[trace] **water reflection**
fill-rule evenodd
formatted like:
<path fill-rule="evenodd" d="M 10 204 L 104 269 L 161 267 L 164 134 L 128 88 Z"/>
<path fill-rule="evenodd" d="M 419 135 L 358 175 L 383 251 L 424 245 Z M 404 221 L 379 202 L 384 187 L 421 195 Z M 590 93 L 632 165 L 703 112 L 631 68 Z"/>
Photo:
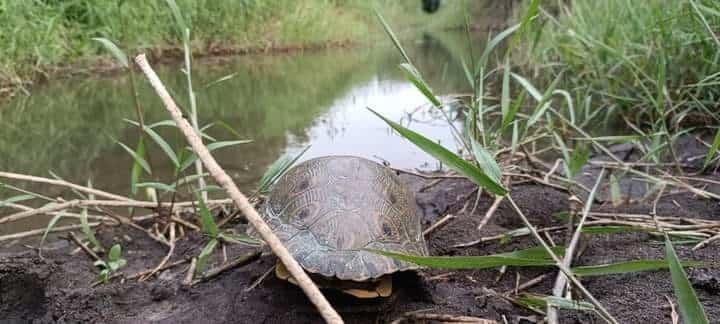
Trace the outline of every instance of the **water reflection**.
<path fill-rule="evenodd" d="M 377 46 L 370 48 L 333 50 L 289 56 L 249 56 L 226 59 L 222 62 L 195 62 L 194 78 L 202 124 L 221 121 L 233 128 L 231 132 L 218 123 L 207 131 L 217 139 L 252 139 L 253 143 L 215 151 L 215 156 L 243 189 L 252 188 L 269 164 L 285 152 L 294 152 L 307 145 L 312 145 L 305 158 L 326 155 L 351 154 L 378 160 L 383 159 L 398 167 L 409 168 L 436 168 L 436 161 L 389 130 L 386 125 L 365 108 L 370 107 L 393 120 L 399 121 L 454 150 L 455 143 L 446 125 L 417 90 L 405 80 L 397 66 L 401 59 L 392 46 Z M 96 187 L 119 193 L 128 193 L 131 158 L 116 142 L 137 143 L 137 131 L 122 119 L 136 119 L 127 79 L 123 75 L 110 78 L 78 78 L 52 82 L 34 90 L 31 96 L 18 98 L 0 109 L 0 170 L 47 176 L 50 170 L 69 180 L 83 183 L 91 179 Z M 458 92 L 467 87 L 460 61 L 469 47 L 465 35 L 444 34 L 419 38 L 414 42 L 406 42 L 407 50 L 437 93 Z M 158 99 L 147 84 L 141 81 L 139 98 L 145 108 L 148 124 L 168 118 Z M 185 78 L 177 66 L 163 66 L 158 72 L 183 107 L 188 106 L 184 96 Z M 172 168 L 158 147 L 152 147 L 150 160 L 153 168 L 152 179 L 171 180 Z M 178 133 L 168 127 L 159 130 L 176 148 L 186 145 Z M 57 188 L 35 186 L 30 188 L 52 196 L 61 194 Z M 213 81 L 235 72 L 235 78 L 209 86 Z M 10 192 L 0 192 L 0 198 L 10 196 Z M 14 230 L 3 227 L 0 234 Z"/>

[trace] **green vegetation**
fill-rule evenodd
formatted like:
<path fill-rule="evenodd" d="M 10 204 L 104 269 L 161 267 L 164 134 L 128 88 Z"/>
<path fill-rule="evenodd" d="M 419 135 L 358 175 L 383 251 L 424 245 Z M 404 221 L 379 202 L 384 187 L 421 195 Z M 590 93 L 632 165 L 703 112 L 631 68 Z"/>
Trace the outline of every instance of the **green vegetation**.
<path fill-rule="evenodd" d="M 681 125 L 695 114 L 706 116 L 715 122 L 720 121 L 720 113 L 717 108 L 717 99 L 720 95 L 720 53 L 718 49 L 720 45 L 720 2 L 712 0 L 668 1 L 655 0 L 643 1 L 609 0 L 605 1 L 573 1 L 571 6 L 560 3 L 554 8 L 542 11 L 537 22 L 537 32 L 528 36 L 529 61 L 532 67 L 538 69 L 540 75 L 553 76 L 563 73 L 562 86 L 580 99 L 575 103 L 577 111 L 586 105 L 603 112 L 619 111 L 641 128 L 660 129 L 654 123 L 659 120 L 667 121 L 668 126 Z"/>
<path fill-rule="evenodd" d="M 19 85 L 54 70 L 60 66 L 80 66 L 85 70 L 103 54 L 99 43 L 90 40 L 100 36 L 114 42 L 131 54 L 140 49 L 161 51 L 171 49 L 180 49 L 183 45 L 178 40 L 183 31 L 178 28 L 167 2 L 162 0 L 137 1 L 44 0 L 34 1 L 0 0 L 0 43 L 0 85 Z M 325 46 L 330 42 L 365 41 L 377 27 L 371 15 L 370 9 L 377 6 L 405 27 L 420 28 L 457 25 L 464 6 L 464 2 L 449 2 L 429 20 L 416 0 L 391 1 L 379 0 L 309 0 L 305 1 L 285 0 L 273 1 L 251 0 L 204 0 L 200 1 L 180 0 L 177 5 L 192 33 L 190 37 L 193 54 L 200 55 L 215 52 L 232 52 L 249 49 L 296 48 L 311 46 Z"/>

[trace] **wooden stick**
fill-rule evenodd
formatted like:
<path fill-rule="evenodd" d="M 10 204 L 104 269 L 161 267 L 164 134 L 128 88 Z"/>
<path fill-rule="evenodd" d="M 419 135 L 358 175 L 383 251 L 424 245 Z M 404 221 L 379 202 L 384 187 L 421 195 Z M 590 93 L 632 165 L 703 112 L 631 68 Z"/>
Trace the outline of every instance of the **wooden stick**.
<path fill-rule="evenodd" d="M 245 254 L 230 262 L 226 262 L 219 266 L 210 270 L 204 275 L 192 281 L 191 286 L 204 281 L 208 280 L 217 276 L 225 271 L 247 264 L 253 260 L 260 255 L 260 250 L 256 251 Z"/>
<path fill-rule="evenodd" d="M 445 225 L 446 223 L 455 218 L 455 216 L 451 214 L 449 214 L 443 217 L 428 228 L 422 232 L 423 236 L 427 236 L 428 235 L 439 228 Z"/>
<path fill-rule="evenodd" d="M 140 54 L 135 59 L 136 63 L 144 73 L 171 115 L 173 119 L 203 163 L 219 185 L 225 189 L 228 194 L 267 244 L 283 263 L 310 300 L 317 308 L 323 318 L 329 323 L 343 323 L 342 319 L 315 284 L 305 272 L 276 235 L 272 231 L 248 200 L 246 196 L 239 190 L 230 177 L 218 164 L 207 149 L 202 143 L 200 138 L 186 119 L 184 119 L 181 112 L 154 71 L 150 66 L 144 54 Z"/>
<path fill-rule="evenodd" d="M 74 242 L 87 254 L 95 261 L 99 261 L 103 260 L 93 251 L 88 247 L 79 239 L 75 233 L 71 231 L 70 233 L 69 231 L 69 235 L 72 241 Z"/>

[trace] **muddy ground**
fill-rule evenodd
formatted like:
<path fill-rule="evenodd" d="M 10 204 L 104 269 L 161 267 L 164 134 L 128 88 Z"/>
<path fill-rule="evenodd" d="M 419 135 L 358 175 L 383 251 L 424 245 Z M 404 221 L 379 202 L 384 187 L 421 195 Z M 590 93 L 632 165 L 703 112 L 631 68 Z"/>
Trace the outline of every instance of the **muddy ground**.
<path fill-rule="evenodd" d="M 91 259 L 82 253 L 69 255 L 76 245 L 66 240 L 58 240 L 43 250 L 42 256 L 18 244 L 0 247 L 0 323 L 44 323 L 61 322 L 136 323 L 143 322 L 184 323 L 320 323 L 321 319 L 298 288 L 271 275 L 249 290 L 249 286 L 274 265 L 276 259 L 269 254 L 254 258 L 245 265 L 226 271 L 214 278 L 189 287 L 181 284 L 189 264 L 183 264 L 165 271 L 145 282 L 112 280 L 109 284 L 89 287 L 98 277 Z M 515 323 L 530 323 L 543 317 L 495 295 L 514 289 L 518 277 L 521 283 L 542 274 L 549 274 L 544 280 L 526 291 L 547 294 L 551 291 L 556 272 L 551 268 L 510 268 L 503 276 L 496 270 L 468 271 L 430 270 L 397 275 L 394 279 L 395 294 L 387 299 L 361 301 L 338 293 L 328 292 L 328 297 L 348 323 L 389 323 L 409 311 L 422 310 L 440 314 L 466 315 Z M 484 195 L 473 215 L 461 211 L 464 197 L 475 188 L 465 180 L 448 179 L 420 192 L 431 181 L 410 175 L 401 176 L 417 193 L 417 201 L 426 228 L 448 212 L 458 217 L 428 236 L 428 244 L 432 255 L 486 255 L 535 245 L 530 237 L 518 238 L 502 245 L 497 241 L 465 248 L 452 248 L 456 244 L 522 227 L 522 222 L 505 201 L 490 222 L 479 234 L 475 228 L 492 201 Z M 671 311 L 666 296 L 674 299 L 670 275 L 665 270 L 583 279 L 587 287 L 622 323 L 669 323 Z M 582 255 L 575 263 L 587 265 L 645 258 L 663 259 L 664 253 L 662 242 L 646 233 L 593 235 Z M 676 246 L 682 260 L 703 260 L 704 266 L 689 269 L 688 274 L 712 322 L 720 322 L 720 255 L 715 244 L 693 252 L 687 244 Z M 568 193 L 533 183 L 512 186 L 513 198 L 537 227 L 563 224 L 552 214 L 568 210 Z M 131 274 L 154 267 L 166 253 L 166 248 L 133 230 L 104 227 L 97 235 L 108 247 L 113 240 L 122 242 L 128 265 L 121 271 Z M 688 194 L 676 194 L 660 200 L 657 214 L 669 216 L 720 219 L 720 207 L 716 201 L 698 199 Z M 196 256 L 207 239 L 196 235 L 182 241 L 176 249 L 174 260 Z M 587 314 L 562 312 L 562 323 L 601 323 L 600 318 Z M 634 203 L 616 208 L 623 212 L 647 213 L 650 205 Z M 228 260 L 250 252 L 252 248 L 233 245 L 227 247 Z M 604 202 L 595 209 L 607 211 L 617 209 Z M 222 263 L 222 253 L 216 253 L 211 267 Z M 552 236 L 556 242 L 563 242 L 565 233 L 560 232 Z M 238 222 L 235 227 L 241 231 L 246 225 Z"/>

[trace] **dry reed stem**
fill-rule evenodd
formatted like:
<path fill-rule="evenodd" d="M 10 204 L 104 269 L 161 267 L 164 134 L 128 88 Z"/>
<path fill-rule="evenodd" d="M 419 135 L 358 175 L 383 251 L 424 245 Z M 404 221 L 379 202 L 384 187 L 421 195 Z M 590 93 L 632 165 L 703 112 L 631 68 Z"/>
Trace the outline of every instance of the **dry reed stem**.
<path fill-rule="evenodd" d="M 150 278 L 156 273 L 162 269 L 172 256 L 174 252 L 175 248 L 176 237 L 175 224 L 174 222 L 170 222 L 169 233 L 169 244 L 170 244 L 168 253 L 166 255 L 156 267 L 146 275 L 140 277 L 139 281 L 144 281 Z"/>
<path fill-rule="evenodd" d="M 179 109 L 154 71 L 150 66 L 144 54 L 140 54 L 135 58 L 135 62 L 142 70 L 169 112 L 175 122 L 210 173 L 219 185 L 223 187 L 256 230 L 293 276 L 310 300 L 317 308 L 323 318 L 329 323 L 343 323 L 342 319 L 315 284 L 305 272 L 276 235 L 272 231 L 248 200 L 246 196 L 240 191 L 226 172 L 217 163 L 187 120 L 183 118 L 182 113 Z"/>
<path fill-rule="evenodd" d="M 574 257 L 576 248 L 580 240 L 582 229 L 586 222 L 596 193 L 604 177 L 605 170 L 603 167 L 598 176 L 596 182 L 586 201 L 580 218 L 569 244 L 567 246 L 565 255 L 562 261 L 563 266 L 570 268 Z M 567 284 L 567 277 L 561 270 L 557 277 L 552 291 L 554 296 L 562 298 Z M 548 324 L 554 324 L 559 323 L 557 309 L 548 303 L 547 312 L 547 320 Z"/>
<path fill-rule="evenodd" d="M 7 172 L 0 172 L 0 177 L 25 181 L 35 182 L 67 187 L 90 194 L 114 200 L 125 201 L 135 201 L 135 200 L 122 196 L 110 193 L 100 190 L 79 185 L 71 183 L 67 181 L 27 175 L 20 174 Z"/>
<path fill-rule="evenodd" d="M 243 255 L 230 262 L 226 262 L 218 267 L 214 268 L 210 270 L 204 275 L 192 281 L 191 286 L 215 277 L 228 270 L 247 264 L 252 261 L 258 256 L 260 255 L 260 250 L 252 252 Z"/>
<path fill-rule="evenodd" d="M 83 251 L 95 261 L 101 261 L 102 259 L 93 251 L 80 240 L 75 233 L 71 231 L 70 233 L 69 231 L 69 236 L 73 242 L 77 244 Z"/>
<path fill-rule="evenodd" d="M 507 199 L 528 228 L 535 238 L 543 247 L 555 262 L 557 266 L 567 277 L 598 310 L 598 313 L 607 321 L 614 324 L 618 324 L 619 323 L 607 310 L 585 287 L 574 275 L 571 269 L 564 265 L 563 263 L 542 238 L 534 227 L 529 221 L 517 204 L 514 201 L 511 196 L 508 195 Z"/>
<path fill-rule="evenodd" d="M 477 228 L 478 231 L 481 231 L 482 229 L 492 217 L 503 200 L 505 196 L 496 196 L 496 197 L 493 203 L 487 211 L 483 218 L 481 220 Z"/>
<path fill-rule="evenodd" d="M 44 234 L 47 229 L 43 228 L 39 229 L 32 230 L 0 236 L 0 242 L 5 241 L 16 239 L 24 238 Z M 54 227 L 47 232 L 51 233 L 60 232 L 74 230 L 82 228 L 82 225 L 78 224 L 77 225 L 73 225 Z M 99 226 L 102 223 L 96 222 L 87 224 L 91 227 Z"/>
<path fill-rule="evenodd" d="M 455 218 L 455 216 L 451 214 L 448 214 L 433 224 L 428 228 L 422 232 L 423 236 L 427 236 L 428 235 L 434 231 L 444 226 L 448 222 Z"/>

